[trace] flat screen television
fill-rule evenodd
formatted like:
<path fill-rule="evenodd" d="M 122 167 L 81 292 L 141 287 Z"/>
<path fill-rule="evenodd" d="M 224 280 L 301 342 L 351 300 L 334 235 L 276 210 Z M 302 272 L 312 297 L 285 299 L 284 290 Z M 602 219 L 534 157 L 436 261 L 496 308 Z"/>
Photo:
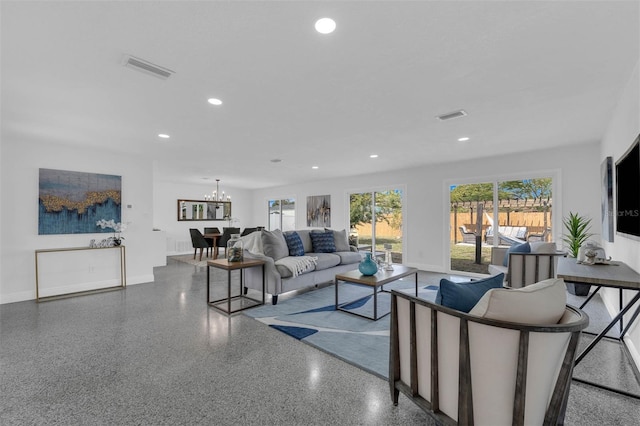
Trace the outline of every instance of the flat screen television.
<path fill-rule="evenodd" d="M 640 239 L 640 134 L 630 148 L 616 163 L 616 232 L 636 239 Z"/>

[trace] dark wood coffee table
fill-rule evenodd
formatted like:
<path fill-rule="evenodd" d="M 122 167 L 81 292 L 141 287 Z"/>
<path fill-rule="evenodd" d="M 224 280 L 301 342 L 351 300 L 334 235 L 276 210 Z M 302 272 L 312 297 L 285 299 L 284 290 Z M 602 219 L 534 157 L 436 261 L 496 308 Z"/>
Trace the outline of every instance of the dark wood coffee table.
<path fill-rule="evenodd" d="M 356 270 L 336 275 L 334 280 L 335 292 L 335 309 L 372 320 L 377 320 L 389 314 L 388 312 L 378 317 L 377 306 L 377 296 L 379 292 L 389 292 L 383 289 L 383 285 L 413 274 L 415 277 L 415 294 L 418 295 L 418 269 L 401 265 L 393 265 L 394 271 L 379 270 L 376 274 L 369 276 L 362 275 L 359 270 Z M 363 285 L 369 286 L 373 288 L 374 303 L 373 310 L 373 317 L 363 315 L 343 309 L 343 306 L 350 304 L 362 299 L 361 298 L 347 302 L 339 303 L 339 280 L 347 283 Z"/>

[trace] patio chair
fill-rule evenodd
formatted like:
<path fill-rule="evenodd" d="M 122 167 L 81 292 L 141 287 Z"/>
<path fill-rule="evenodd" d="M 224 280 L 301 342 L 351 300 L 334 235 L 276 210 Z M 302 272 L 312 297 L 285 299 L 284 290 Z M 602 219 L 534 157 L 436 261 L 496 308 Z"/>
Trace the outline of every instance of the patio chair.
<path fill-rule="evenodd" d="M 463 224 L 459 228 L 459 229 L 462 235 L 463 240 L 461 241 L 464 243 L 475 244 L 476 242 L 476 235 L 475 233 L 468 230 L 466 228 Z"/>

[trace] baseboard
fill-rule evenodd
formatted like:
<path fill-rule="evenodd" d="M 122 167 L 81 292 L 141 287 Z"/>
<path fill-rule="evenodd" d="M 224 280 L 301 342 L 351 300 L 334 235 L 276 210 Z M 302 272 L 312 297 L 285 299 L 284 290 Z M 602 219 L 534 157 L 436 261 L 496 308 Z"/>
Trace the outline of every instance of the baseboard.
<path fill-rule="evenodd" d="M 130 285 L 140 284 L 147 283 L 151 283 L 155 281 L 155 278 L 153 274 L 148 274 L 146 275 L 135 276 L 131 277 L 131 276 L 127 277 L 127 286 Z"/>
<path fill-rule="evenodd" d="M 623 340 L 626 347 L 634 362 L 639 371 L 640 369 L 640 350 L 629 336 L 628 334 L 623 336 Z M 612 305 L 609 297 L 601 297 L 602 300 L 609 314 L 612 318 L 616 316 L 619 312 L 619 308 Z M 633 325 L 637 327 L 637 324 Z"/>
<path fill-rule="evenodd" d="M 0 296 L 0 305 L 4 304 L 21 302 L 35 300 L 35 289 L 32 290 L 17 292 Z M 127 277 L 127 286 L 146 283 L 152 283 L 155 279 L 153 274 L 145 274 L 147 275 L 131 276 Z M 88 290 L 92 290 L 94 288 L 75 287 L 66 289 L 69 292 Z M 113 283 L 101 283 L 105 285 L 118 285 L 117 281 Z M 40 295 L 43 297 L 46 295 Z"/>
<path fill-rule="evenodd" d="M 624 342 L 631 357 L 638 370 L 640 370 L 640 352 L 631 338 L 628 335 L 624 337 Z"/>
<path fill-rule="evenodd" d="M 442 273 L 446 273 L 445 269 L 440 265 L 435 265 L 416 263 L 403 263 L 405 266 L 412 267 L 416 268 L 422 271 L 438 272 Z"/>
<path fill-rule="evenodd" d="M 191 249 L 190 251 L 184 252 L 172 251 L 168 251 L 167 253 L 167 257 L 170 256 L 185 255 L 189 254 L 193 254 L 193 252 Z"/>
<path fill-rule="evenodd" d="M 35 289 L 30 291 L 24 291 L 12 293 L 5 295 L 0 296 L 0 305 L 3 304 L 13 303 L 26 301 L 31 300 L 35 300 Z"/>

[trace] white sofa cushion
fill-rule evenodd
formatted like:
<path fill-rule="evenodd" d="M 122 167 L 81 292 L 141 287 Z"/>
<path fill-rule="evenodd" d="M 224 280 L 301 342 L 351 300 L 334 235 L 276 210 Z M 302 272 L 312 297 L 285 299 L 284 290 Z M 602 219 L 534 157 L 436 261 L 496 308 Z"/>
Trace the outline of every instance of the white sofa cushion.
<path fill-rule="evenodd" d="M 518 289 L 492 289 L 487 292 L 472 309 L 468 314 L 485 318 L 518 323 L 541 325 L 546 324 L 557 324 L 565 313 L 566 297 L 565 285 L 563 279 L 554 279 L 549 279 Z"/>
<path fill-rule="evenodd" d="M 555 242 L 546 242 L 541 241 L 537 242 L 529 242 L 531 253 L 547 254 L 551 254 L 555 253 L 557 249 Z"/>

